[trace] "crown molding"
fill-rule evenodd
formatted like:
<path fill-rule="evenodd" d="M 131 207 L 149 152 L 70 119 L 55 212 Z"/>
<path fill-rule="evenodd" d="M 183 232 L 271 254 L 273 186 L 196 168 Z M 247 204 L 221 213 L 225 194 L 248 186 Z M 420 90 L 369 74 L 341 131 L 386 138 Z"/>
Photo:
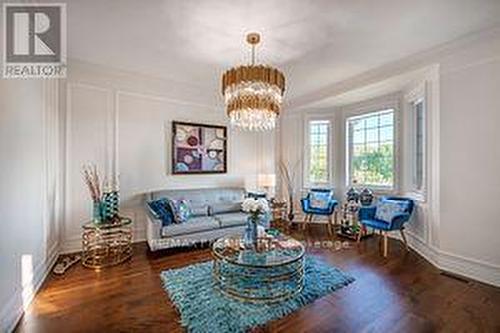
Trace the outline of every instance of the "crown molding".
<path fill-rule="evenodd" d="M 347 79 L 329 84 L 323 88 L 287 101 L 284 106 L 288 112 L 295 112 L 317 102 L 343 94 L 352 90 L 364 87 L 392 77 L 400 75 L 438 64 L 440 60 L 468 46 L 480 43 L 488 42 L 500 36 L 500 25 L 494 25 L 496 26 L 466 35 L 451 41 L 387 64 L 373 69 Z"/>

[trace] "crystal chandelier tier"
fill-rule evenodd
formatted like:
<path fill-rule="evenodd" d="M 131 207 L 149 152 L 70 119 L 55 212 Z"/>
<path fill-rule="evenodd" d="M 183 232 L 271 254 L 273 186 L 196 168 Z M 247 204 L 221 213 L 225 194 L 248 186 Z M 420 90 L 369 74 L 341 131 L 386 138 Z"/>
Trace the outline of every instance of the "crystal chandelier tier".
<path fill-rule="evenodd" d="M 256 131 L 271 130 L 275 128 L 277 119 L 280 114 L 285 86 L 285 77 L 279 70 L 268 66 L 255 64 L 255 47 L 260 41 L 260 35 L 256 33 L 251 33 L 247 35 L 247 42 L 252 46 L 252 56 L 251 64 L 232 68 L 224 73 L 222 79 L 222 91 L 225 101 L 226 112 L 230 119 L 231 125 L 237 127 L 247 130 Z"/>

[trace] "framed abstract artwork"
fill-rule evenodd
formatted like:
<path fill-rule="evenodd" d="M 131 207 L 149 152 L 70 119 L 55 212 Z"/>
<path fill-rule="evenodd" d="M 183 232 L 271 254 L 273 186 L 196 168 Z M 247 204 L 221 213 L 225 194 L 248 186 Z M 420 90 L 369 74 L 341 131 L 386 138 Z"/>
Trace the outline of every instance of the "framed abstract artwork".
<path fill-rule="evenodd" d="M 227 127 L 221 126 L 181 122 L 173 121 L 172 126 L 172 168 L 173 174 L 202 174 L 227 173 Z"/>

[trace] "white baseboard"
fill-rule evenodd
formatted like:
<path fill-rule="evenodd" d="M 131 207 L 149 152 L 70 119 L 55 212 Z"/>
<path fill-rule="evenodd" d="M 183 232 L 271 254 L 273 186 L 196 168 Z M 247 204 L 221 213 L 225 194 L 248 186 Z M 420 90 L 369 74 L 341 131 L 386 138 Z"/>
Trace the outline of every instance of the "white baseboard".
<path fill-rule="evenodd" d="M 472 258 L 467 257 L 444 251 L 426 243 L 422 238 L 412 232 L 406 231 L 405 234 L 407 235 L 408 245 L 428 261 L 439 269 L 484 283 L 499 287 L 500 287 L 500 266 Z M 400 240 L 399 235 L 391 234 L 392 237 Z"/>
<path fill-rule="evenodd" d="M 500 266 L 489 263 L 479 260 L 458 255 L 450 253 L 444 251 L 440 251 L 439 256 L 439 263 L 438 267 L 443 270 L 467 277 L 481 282 L 495 286 L 500 287 Z"/>
<path fill-rule="evenodd" d="M 12 332 L 23 314 L 26 307 L 30 304 L 46 278 L 56 261 L 59 254 L 57 242 L 48 250 L 48 254 L 45 261 L 41 262 L 34 268 L 33 272 L 32 283 L 29 289 L 22 286 L 18 289 L 14 291 L 12 295 L 7 302 L 2 308 L 0 312 L 0 321 L 1 319 L 0 331 L 5 332 Z"/>

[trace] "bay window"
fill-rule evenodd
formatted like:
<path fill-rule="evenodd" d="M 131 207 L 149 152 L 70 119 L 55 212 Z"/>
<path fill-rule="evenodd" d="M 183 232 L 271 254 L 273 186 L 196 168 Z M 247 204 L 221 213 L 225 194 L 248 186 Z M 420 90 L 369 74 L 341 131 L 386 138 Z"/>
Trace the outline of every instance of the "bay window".
<path fill-rule="evenodd" d="M 375 188 L 388 189 L 394 189 L 394 184 L 395 172 L 394 168 L 395 162 L 395 151 L 394 146 L 395 130 L 394 109 L 385 109 L 380 111 L 365 113 L 361 115 L 347 118 L 346 126 L 347 130 L 347 153 L 346 157 L 348 177 L 351 185 L 355 180 L 358 185 Z"/>
<path fill-rule="evenodd" d="M 412 143 L 411 152 L 412 157 L 411 166 L 412 182 L 413 192 L 422 193 L 425 188 L 424 184 L 425 178 L 425 104 L 425 100 L 422 98 L 411 102 L 411 116 L 410 120 L 411 128 L 411 145 Z"/>
<path fill-rule="evenodd" d="M 331 130 L 330 121 L 326 120 L 309 120 L 307 129 L 308 135 L 308 144 L 306 154 L 306 175 L 307 185 L 312 186 L 330 183 L 330 142 Z"/>

